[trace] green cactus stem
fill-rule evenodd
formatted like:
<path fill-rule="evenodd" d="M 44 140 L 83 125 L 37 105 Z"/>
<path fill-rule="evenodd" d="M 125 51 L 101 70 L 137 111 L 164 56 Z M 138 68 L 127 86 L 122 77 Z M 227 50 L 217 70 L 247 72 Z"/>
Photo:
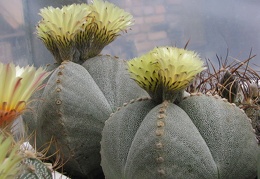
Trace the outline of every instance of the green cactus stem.
<path fill-rule="evenodd" d="M 59 150 L 65 162 L 64 169 L 70 176 L 78 178 L 91 178 L 96 176 L 102 172 L 100 165 L 100 149 L 101 133 L 104 126 L 104 122 L 108 119 L 111 113 L 116 111 L 118 106 L 120 106 L 125 102 L 140 97 L 149 95 L 143 90 L 132 80 L 129 77 L 126 70 L 126 63 L 122 60 L 109 56 L 98 56 L 86 61 L 81 65 L 75 63 L 70 61 L 63 62 L 51 75 L 41 96 L 43 100 L 39 100 L 37 105 L 34 109 L 35 116 L 30 117 L 29 113 L 24 118 L 25 122 L 28 126 L 29 133 L 36 130 L 37 134 L 37 146 L 41 146 L 48 142 L 53 138 L 56 140 L 58 149 L 55 146 L 51 147 L 48 155 L 52 155 Z"/>
<path fill-rule="evenodd" d="M 109 116 L 112 111 L 111 107 L 95 82 L 85 68 L 72 62 L 63 62 L 53 73 L 49 79 L 47 84 L 43 92 L 42 97 L 45 100 L 38 106 L 37 113 L 37 119 L 36 128 L 32 129 L 37 131 L 37 146 L 41 146 L 50 141 L 53 136 L 57 142 L 58 147 L 64 157 L 64 161 L 67 161 L 63 168 L 73 176 L 81 177 L 85 176 L 98 167 L 100 159 L 99 154 L 99 144 L 101 131 L 103 127 L 103 123 Z M 53 146 L 49 151 L 51 155 L 57 151 L 58 149 Z"/>

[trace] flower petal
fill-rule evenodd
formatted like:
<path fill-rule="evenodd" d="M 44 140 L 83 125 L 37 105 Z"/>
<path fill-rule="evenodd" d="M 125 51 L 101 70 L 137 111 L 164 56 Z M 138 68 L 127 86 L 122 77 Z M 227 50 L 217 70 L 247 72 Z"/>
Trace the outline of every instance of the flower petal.
<path fill-rule="evenodd" d="M 37 69 L 35 67 L 31 66 L 22 67 L 16 66 L 12 63 L 6 64 L 0 63 L 0 126 L 5 126 L 10 123 L 20 115 L 21 115 L 25 108 L 26 108 L 26 104 L 33 92 L 40 86 L 43 81 L 50 73 L 45 70 L 45 69 L 41 67 Z"/>

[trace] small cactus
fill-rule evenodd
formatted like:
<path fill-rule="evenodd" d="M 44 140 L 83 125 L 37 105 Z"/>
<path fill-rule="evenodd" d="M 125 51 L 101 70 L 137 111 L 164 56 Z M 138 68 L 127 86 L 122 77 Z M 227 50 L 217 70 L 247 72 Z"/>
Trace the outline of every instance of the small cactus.
<path fill-rule="evenodd" d="M 238 82 L 234 76 L 233 74 L 232 74 L 228 71 L 226 71 L 224 75 L 220 81 L 220 86 L 221 84 L 220 90 L 220 94 L 222 98 L 227 98 L 230 103 L 234 103 L 236 100 L 239 88 Z"/>
<path fill-rule="evenodd" d="M 18 179 L 38 178 L 40 179 L 41 178 L 48 179 L 52 179 L 52 172 L 48 166 L 40 160 L 36 158 L 24 158 L 21 163 L 20 166 L 21 173 L 18 177 Z"/>

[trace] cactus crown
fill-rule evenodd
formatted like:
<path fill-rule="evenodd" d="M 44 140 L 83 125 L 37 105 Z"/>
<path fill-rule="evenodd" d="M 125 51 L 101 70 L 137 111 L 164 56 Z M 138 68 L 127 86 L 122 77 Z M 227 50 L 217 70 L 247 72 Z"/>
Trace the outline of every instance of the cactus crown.
<path fill-rule="evenodd" d="M 175 99 L 175 94 L 187 87 L 189 83 L 193 80 L 198 73 L 205 69 L 205 67 L 203 67 L 203 63 L 199 57 L 195 52 L 177 48 L 175 47 L 158 47 L 142 56 L 128 61 L 128 69 L 132 78 L 144 89 L 150 94 L 153 99 L 161 101 L 162 100 L 171 100 L 171 101 Z"/>
<path fill-rule="evenodd" d="M 100 0 L 94 0 L 92 4 L 74 4 L 60 8 L 56 8 L 50 7 L 41 9 L 40 14 L 43 19 L 38 24 L 36 28 L 38 37 L 43 41 L 47 48 L 47 49 L 51 51 L 55 58 L 59 63 L 66 60 L 77 61 L 75 58 L 76 48 L 80 54 L 80 60 L 83 62 L 89 58 L 93 57 L 99 54 L 101 50 L 118 36 L 120 32 L 126 29 L 133 24 L 132 15 L 119 8 L 111 3 Z"/>

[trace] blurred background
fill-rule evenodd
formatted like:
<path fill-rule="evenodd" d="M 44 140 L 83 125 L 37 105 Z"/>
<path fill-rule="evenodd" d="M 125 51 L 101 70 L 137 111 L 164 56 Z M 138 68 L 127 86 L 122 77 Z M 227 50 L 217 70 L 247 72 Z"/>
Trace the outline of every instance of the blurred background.
<path fill-rule="evenodd" d="M 183 47 L 189 39 L 188 49 L 197 51 L 203 59 L 209 59 L 217 63 L 216 54 L 221 57 L 225 58 L 228 48 L 228 57 L 230 60 L 237 59 L 242 61 L 248 58 L 251 48 L 253 54 L 260 54 L 260 0 L 153 0 L 108 0 L 111 2 L 131 13 L 134 17 L 135 21 L 135 25 L 126 33 L 124 33 L 102 51 L 102 54 L 109 54 L 117 56 L 122 59 L 130 59 L 145 53 L 157 46 L 165 46 L 167 45 Z M 54 62 L 53 57 L 40 40 L 35 36 L 35 26 L 41 18 L 38 14 L 40 9 L 47 6 L 60 7 L 67 4 L 87 2 L 86 0 L 0 0 L 0 62 L 14 62 L 20 65 L 32 64 L 39 66 Z M 260 62 L 257 55 L 251 62 L 251 66 L 256 70 L 260 69 Z"/>

